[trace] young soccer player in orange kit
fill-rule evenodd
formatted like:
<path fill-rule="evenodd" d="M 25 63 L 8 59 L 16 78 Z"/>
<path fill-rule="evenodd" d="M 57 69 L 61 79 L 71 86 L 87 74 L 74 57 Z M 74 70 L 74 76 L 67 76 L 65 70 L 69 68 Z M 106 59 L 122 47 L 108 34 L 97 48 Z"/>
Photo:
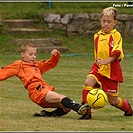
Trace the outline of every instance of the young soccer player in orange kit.
<path fill-rule="evenodd" d="M 49 70 L 53 68 L 58 64 L 60 57 L 60 52 L 57 50 L 56 49 L 52 50 L 50 59 L 46 60 L 36 61 L 36 53 L 37 49 L 34 45 L 30 43 L 26 43 L 21 46 L 21 54 L 22 60 L 18 60 L 11 64 L 4 67 L 0 68 L 0 81 L 5 80 L 8 78 L 15 76 L 16 76 L 22 81 L 25 88 L 28 92 L 29 93 L 29 97 L 33 102 L 37 104 L 43 108 L 56 108 L 56 109 L 50 112 L 44 110 L 39 113 L 34 114 L 34 116 L 38 116 L 49 117 L 53 116 L 54 117 L 58 116 L 62 116 L 68 113 L 71 109 L 75 111 L 80 115 L 86 114 L 88 108 L 87 107 L 87 106 L 80 105 L 74 101 L 62 94 L 57 94 L 59 93 L 54 92 L 54 87 L 49 85 L 45 81 L 42 77 L 42 74 Z"/>
<path fill-rule="evenodd" d="M 94 35 L 94 51 L 95 61 L 84 83 L 84 86 L 82 92 L 82 103 L 85 104 L 87 103 L 86 98 L 87 93 L 94 88 L 98 88 L 101 86 L 102 89 L 106 92 L 108 96 L 108 100 L 111 105 L 123 111 L 125 116 L 131 116 L 133 115 L 133 111 L 128 101 L 118 97 L 119 83 L 124 81 L 123 80 L 122 70 L 120 64 L 120 63 L 124 56 L 122 48 L 122 38 L 120 33 L 114 28 L 117 23 L 116 16 L 117 18 L 117 9 L 113 7 L 108 7 L 103 10 L 100 21 L 102 29 Z M 79 118 L 79 119 L 84 120 L 91 119 L 92 117 L 91 113 L 91 109 L 89 109 L 87 114 L 86 114 Z"/>

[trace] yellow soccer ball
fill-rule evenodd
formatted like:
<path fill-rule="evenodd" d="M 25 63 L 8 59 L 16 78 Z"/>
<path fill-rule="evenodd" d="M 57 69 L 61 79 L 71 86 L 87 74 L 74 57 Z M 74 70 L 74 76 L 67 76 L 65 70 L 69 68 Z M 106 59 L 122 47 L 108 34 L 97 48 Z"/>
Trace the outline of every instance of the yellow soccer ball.
<path fill-rule="evenodd" d="M 108 100 L 107 97 L 106 93 L 102 90 L 100 89 L 94 89 L 92 90 L 88 93 L 86 97 L 87 101 L 87 102 L 89 106 L 90 107 L 94 109 L 98 109 L 103 108 L 106 104 Z"/>

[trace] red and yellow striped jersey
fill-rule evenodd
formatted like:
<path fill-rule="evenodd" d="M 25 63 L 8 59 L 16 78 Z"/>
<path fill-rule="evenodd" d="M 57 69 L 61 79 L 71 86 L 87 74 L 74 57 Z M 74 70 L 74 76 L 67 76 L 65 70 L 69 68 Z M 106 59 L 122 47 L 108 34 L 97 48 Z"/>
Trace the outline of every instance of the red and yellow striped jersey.
<path fill-rule="evenodd" d="M 123 79 L 122 72 L 120 64 L 121 59 L 124 57 L 122 46 L 122 38 L 120 33 L 115 29 L 113 29 L 110 33 L 106 34 L 108 33 L 103 33 L 101 30 L 94 35 L 94 53 L 95 59 L 100 58 L 106 59 L 108 58 L 115 53 L 118 52 L 120 53 L 120 55 L 117 60 L 106 65 L 99 65 L 98 73 L 102 75 L 103 76 L 107 76 L 105 77 L 109 78 L 113 80 L 121 81 L 122 83 Z"/>

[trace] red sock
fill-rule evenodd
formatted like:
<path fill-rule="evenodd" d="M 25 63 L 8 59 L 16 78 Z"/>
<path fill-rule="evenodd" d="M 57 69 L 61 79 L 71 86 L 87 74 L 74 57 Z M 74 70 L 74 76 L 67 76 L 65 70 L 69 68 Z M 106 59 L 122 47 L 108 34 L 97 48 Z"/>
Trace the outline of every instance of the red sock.
<path fill-rule="evenodd" d="M 117 108 L 118 108 L 126 113 L 123 115 L 128 116 L 133 115 L 132 113 L 133 111 L 128 101 L 126 100 L 122 100 L 124 99 L 119 98 L 120 102 Z"/>
<path fill-rule="evenodd" d="M 87 103 L 86 97 L 87 95 L 90 91 L 91 89 L 92 91 L 92 87 L 86 86 L 84 86 L 82 92 L 82 102 L 83 104 Z M 90 110 L 89 108 L 88 113 L 91 113 L 91 109 Z"/>

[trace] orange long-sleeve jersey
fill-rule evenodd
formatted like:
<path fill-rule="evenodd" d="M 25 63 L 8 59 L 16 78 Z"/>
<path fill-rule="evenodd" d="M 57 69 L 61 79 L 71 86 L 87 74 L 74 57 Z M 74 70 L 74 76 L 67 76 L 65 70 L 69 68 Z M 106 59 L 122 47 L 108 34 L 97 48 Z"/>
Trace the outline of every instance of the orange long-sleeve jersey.
<path fill-rule="evenodd" d="M 51 55 L 50 59 L 49 59 L 45 61 L 44 60 L 38 61 L 35 62 L 34 65 L 33 65 L 22 60 L 18 60 L 11 64 L 4 67 L 0 68 L 0 81 L 4 80 L 11 77 L 16 76 L 22 81 L 25 88 L 27 89 L 30 84 L 35 83 L 35 82 L 40 83 L 46 86 L 49 86 L 42 77 L 42 74 L 49 70 L 53 68 L 58 64 L 60 57 L 60 53 L 59 50 L 57 56 Z"/>

